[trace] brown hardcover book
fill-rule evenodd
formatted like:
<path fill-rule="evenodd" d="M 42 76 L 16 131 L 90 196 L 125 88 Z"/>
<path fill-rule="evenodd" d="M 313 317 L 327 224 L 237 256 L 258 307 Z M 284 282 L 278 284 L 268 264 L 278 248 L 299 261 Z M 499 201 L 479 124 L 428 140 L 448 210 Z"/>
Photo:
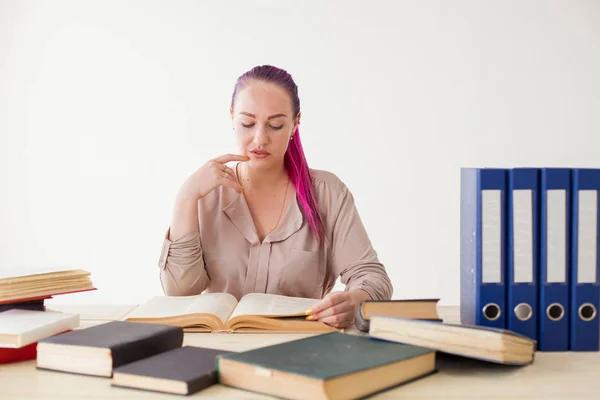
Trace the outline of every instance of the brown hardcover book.
<path fill-rule="evenodd" d="M 502 364 L 517 365 L 525 365 L 533 362 L 536 346 L 536 341 L 524 336 L 508 330 L 481 326 L 453 324 L 375 315 L 371 318 L 369 336 L 375 338 L 394 342 L 426 347 L 450 354 Z"/>
<path fill-rule="evenodd" d="M 190 346 L 184 346 L 124 365 L 113 370 L 112 385 L 116 386 L 184 395 L 188 395 L 218 383 L 216 360 L 216 356 L 232 353 L 228 351 Z"/>
<path fill-rule="evenodd" d="M 247 294 L 238 301 L 233 295 L 226 293 L 206 293 L 192 296 L 158 296 L 139 306 L 125 316 L 123 320 L 127 321 L 166 324 L 183 327 L 185 331 L 194 332 L 262 332 L 273 331 L 290 333 L 319 332 L 331 332 L 337 329 L 321 322 L 306 320 L 306 311 L 319 301 L 318 299 L 301 298 L 258 293 Z"/>
<path fill-rule="evenodd" d="M 339 332 L 333 332 L 247 351 L 216 357 L 220 383 L 237 388 L 289 399 L 351 399 L 360 398 L 425 376 L 435 372 L 435 351 L 426 348 L 376 340 L 367 337 L 347 334 Z"/>
<path fill-rule="evenodd" d="M 183 330 L 179 327 L 163 325 L 116 321 L 113 321 L 83 329 L 73 331 L 39 341 L 37 349 L 37 368 L 54 370 L 80 374 L 111 377 L 114 368 L 182 346 L 183 340 Z"/>
<path fill-rule="evenodd" d="M 357 310 L 355 317 L 355 325 L 360 331 L 369 332 L 369 323 L 371 316 L 376 315 L 394 316 L 404 318 L 432 320 L 441 321 L 437 311 L 437 304 L 440 299 L 402 299 L 398 300 L 371 300 L 363 301 Z"/>

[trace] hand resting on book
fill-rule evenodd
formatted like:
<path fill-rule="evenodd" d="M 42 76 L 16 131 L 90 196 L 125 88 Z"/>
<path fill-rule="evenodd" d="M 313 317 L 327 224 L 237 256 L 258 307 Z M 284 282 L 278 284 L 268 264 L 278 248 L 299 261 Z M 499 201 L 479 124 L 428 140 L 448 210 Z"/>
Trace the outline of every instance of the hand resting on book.
<path fill-rule="evenodd" d="M 331 292 L 309 310 L 307 312 L 307 319 L 322 322 L 336 328 L 346 328 L 354 323 L 356 310 L 362 301 L 371 299 L 368 293 L 360 289 L 347 291 Z"/>

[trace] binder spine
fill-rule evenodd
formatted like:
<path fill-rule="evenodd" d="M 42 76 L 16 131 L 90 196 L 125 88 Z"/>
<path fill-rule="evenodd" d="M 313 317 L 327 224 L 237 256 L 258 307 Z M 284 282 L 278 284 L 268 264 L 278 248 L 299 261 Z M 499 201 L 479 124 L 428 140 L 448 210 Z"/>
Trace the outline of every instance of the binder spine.
<path fill-rule="evenodd" d="M 508 202 L 507 234 L 508 240 L 507 263 L 507 328 L 537 341 L 537 331 L 538 295 L 537 285 L 538 265 L 538 219 L 539 169 L 533 168 L 514 168 L 509 171 L 509 177 L 507 194 Z"/>
<path fill-rule="evenodd" d="M 567 168 L 543 168 L 541 172 L 540 191 L 540 257 L 539 302 L 538 351 L 569 351 L 569 299 L 571 228 L 571 170 Z"/>
<path fill-rule="evenodd" d="M 462 168 L 461 173 L 461 323 L 503 328 L 507 327 L 505 310 L 506 300 L 505 288 L 506 242 L 506 196 L 507 174 L 506 169 L 496 168 Z"/>
<path fill-rule="evenodd" d="M 477 305 L 475 301 L 476 300 L 477 260 L 476 262 L 477 254 L 476 248 L 479 242 L 477 224 L 477 199 L 478 195 L 477 174 L 477 170 L 473 168 L 461 168 L 460 219 L 460 319 L 463 324 L 475 325 L 475 318 Z"/>
<path fill-rule="evenodd" d="M 599 209 L 600 169 L 573 169 L 572 212 L 572 235 L 571 258 L 572 265 L 570 290 L 571 294 L 570 331 L 569 349 L 573 351 L 598 351 L 600 346 L 599 332 L 600 332 L 598 311 L 600 300 L 600 290 L 598 282 L 599 268 L 598 258 L 599 248 Z"/>

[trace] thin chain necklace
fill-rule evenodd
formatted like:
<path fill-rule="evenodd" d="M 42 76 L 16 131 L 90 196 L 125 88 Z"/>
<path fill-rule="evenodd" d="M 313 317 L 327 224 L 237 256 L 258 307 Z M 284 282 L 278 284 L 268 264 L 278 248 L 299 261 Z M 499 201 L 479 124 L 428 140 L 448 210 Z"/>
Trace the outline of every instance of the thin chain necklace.
<path fill-rule="evenodd" d="M 267 234 L 267 235 L 271 233 L 276 229 L 279 224 L 282 217 L 286 200 L 290 181 L 288 176 L 286 187 L 281 207 L 279 216 L 277 221 L 275 225 Z M 243 178 L 241 174 L 241 169 L 240 164 L 239 162 L 236 166 L 237 172 L 243 187 Z M 244 191 L 242 191 L 242 195 L 246 198 Z"/>

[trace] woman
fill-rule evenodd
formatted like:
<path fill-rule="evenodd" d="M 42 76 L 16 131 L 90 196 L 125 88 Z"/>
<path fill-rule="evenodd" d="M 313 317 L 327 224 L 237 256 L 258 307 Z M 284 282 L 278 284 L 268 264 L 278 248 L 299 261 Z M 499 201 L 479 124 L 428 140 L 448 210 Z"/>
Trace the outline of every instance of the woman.
<path fill-rule="evenodd" d="M 308 168 L 299 137 L 300 109 L 297 87 L 288 72 L 272 66 L 257 66 L 239 77 L 232 98 L 230 112 L 240 154 L 220 156 L 209 161 L 185 181 L 177 196 L 171 225 L 165 239 L 159 263 L 161 281 L 166 295 L 192 295 L 204 292 L 229 292 L 239 299 L 246 293 L 257 292 L 321 299 L 309 313 L 307 319 L 321 321 L 337 328 L 347 327 L 353 323 L 356 307 L 365 299 L 391 299 L 392 285 L 369 240 L 348 188 L 333 173 Z M 338 276 L 346 286 L 346 291 L 330 293 Z"/>

